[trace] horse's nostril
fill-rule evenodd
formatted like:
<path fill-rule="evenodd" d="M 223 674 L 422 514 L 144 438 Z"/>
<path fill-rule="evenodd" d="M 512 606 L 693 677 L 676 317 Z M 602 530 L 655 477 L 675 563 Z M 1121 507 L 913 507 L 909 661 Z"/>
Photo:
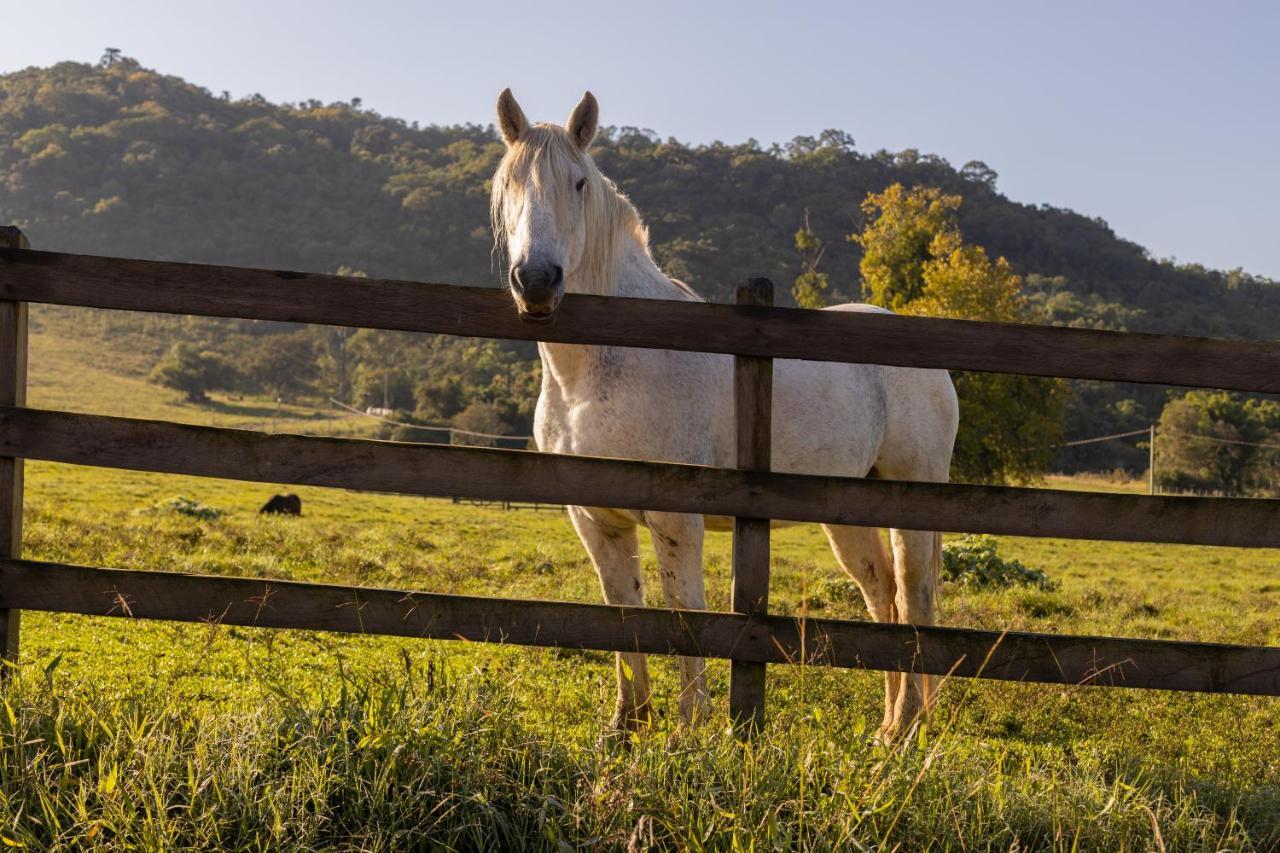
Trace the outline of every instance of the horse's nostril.
<path fill-rule="evenodd" d="M 517 293 L 529 298 L 544 296 L 560 287 L 563 282 L 563 269 L 558 265 L 522 265 L 511 267 L 509 274 L 510 287 Z"/>

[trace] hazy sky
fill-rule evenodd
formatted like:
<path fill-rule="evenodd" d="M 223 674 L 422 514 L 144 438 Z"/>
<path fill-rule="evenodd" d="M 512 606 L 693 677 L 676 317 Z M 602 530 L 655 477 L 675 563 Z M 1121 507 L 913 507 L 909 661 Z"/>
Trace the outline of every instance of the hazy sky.
<path fill-rule="evenodd" d="M 345 100 L 357 95 L 380 112 L 426 123 L 490 122 L 497 91 L 511 85 L 531 118 L 563 120 L 584 87 L 601 98 L 603 123 L 644 127 L 688 141 L 780 141 L 832 127 L 848 130 L 863 150 L 915 148 L 942 155 L 956 165 L 979 158 L 999 172 L 1001 190 L 1016 200 L 1069 207 L 1107 220 L 1120 235 L 1146 246 L 1157 256 L 1280 276 L 1280 3 L 910 2 L 595 2 L 352 2 L 45 0 L 4 5 L 0 72 L 67 59 L 94 61 L 106 46 L 118 47 L 146 65 L 237 96 L 258 92 L 273 100 Z"/>

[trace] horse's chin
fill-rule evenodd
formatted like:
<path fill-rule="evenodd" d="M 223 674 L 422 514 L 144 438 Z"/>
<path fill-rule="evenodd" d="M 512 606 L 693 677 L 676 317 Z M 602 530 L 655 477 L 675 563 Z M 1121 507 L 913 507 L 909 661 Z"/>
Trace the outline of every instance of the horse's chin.
<path fill-rule="evenodd" d="M 522 322 L 532 324 L 549 324 L 555 321 L 556 312 L 554 309 L 544 313 L 534 313 L 523 310 L 518 310 L 518 317 Z"/>

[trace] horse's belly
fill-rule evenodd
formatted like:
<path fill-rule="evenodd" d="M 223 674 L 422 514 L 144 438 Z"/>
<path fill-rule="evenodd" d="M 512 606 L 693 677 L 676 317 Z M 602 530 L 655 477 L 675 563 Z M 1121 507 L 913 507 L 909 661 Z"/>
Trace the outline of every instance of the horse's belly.
<path fill-rule="evenodd" d="M 734 525 L 734 519 L 728 516 L 710 515 L 706 515 L 704 518 L 705 529 L 709 531 L 724 532 L 732 532 Z M 774 529 L 794 526 L 802 522 L 797 522 L 772 519 L 769 527 Z"/>

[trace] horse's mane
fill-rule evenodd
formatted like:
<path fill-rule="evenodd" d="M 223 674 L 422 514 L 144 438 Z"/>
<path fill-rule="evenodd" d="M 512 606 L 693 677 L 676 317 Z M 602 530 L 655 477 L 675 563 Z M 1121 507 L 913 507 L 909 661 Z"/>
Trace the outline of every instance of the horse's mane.
<path fill-rule="evenodd" d="M 692 301 L 704 301 L 700 295 L 689 285 L 680 280 L 666 275 L 666 279 L 677 289 L 685 294 Z"/>
<path fill-rule="evenodd" d="M 490 212 L 495 241 L 495 252 L 500 252 L 507 217 L 520 209 L 523 194 L 530 178 L 537 189 L 547 194 L 559 218 L 566 222 L 575 190 L 572 185 L 573 165 L 577 165 L 586 181 L 583 200 L 587 242 L 579 268 L 571 272 L 586 292 L 604 293 L 615 274 L 618 257 L 627 240 L 632 240 L 650 259 L 649 234 L 632 202 L 595 165 L 589 155 L 580 151 L 563 128 L 549 124 L 536 124 L 523 131 L 518 142 L 508 149 L 494 176 Z M 675 289 L 697 301 L 702 301 L 686 284 L 671 280 Z"/>

